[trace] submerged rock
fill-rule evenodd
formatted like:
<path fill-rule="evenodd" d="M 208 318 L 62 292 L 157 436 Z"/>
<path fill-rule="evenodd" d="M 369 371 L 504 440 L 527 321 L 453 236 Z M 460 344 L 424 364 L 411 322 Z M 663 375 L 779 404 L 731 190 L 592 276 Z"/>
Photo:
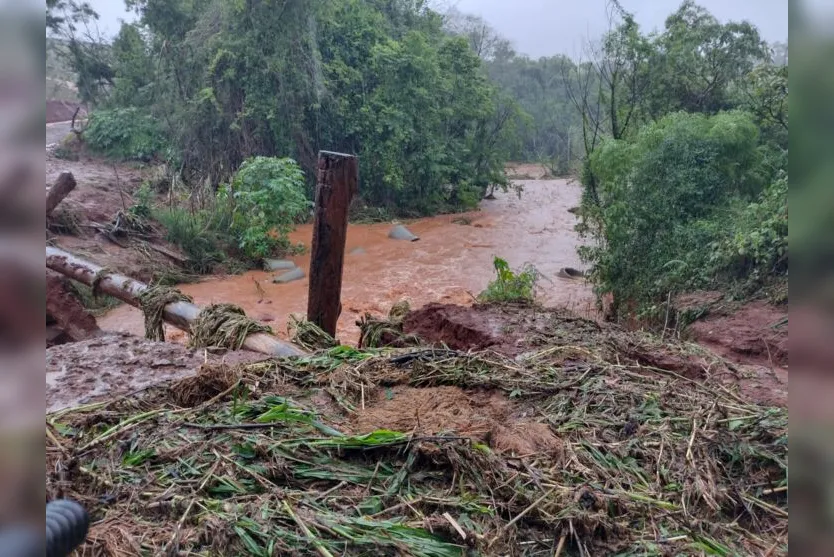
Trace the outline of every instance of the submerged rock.
<path fill-rule="evenodd" d="M 264 259 L 264 270 L 269 271 L 288 270 L 296 268 L 296 264 L 292 260 L 276 259 Z"/>
<path fill-rule="evenodd" d="M 306 275 L 304 271 L 300 268 L 297 267 L 293 269 L 279 275 L 273 278 L 273 283 L 277 283 L 281 284 L 290 282 L 304 278 Z"/>
<path fill-rule="evenodd" d="M 397 240 L 418 241 L 419 237 L 415 235 L 404 226 L 402 225 L 395 225 L 391 230 L 388 235 L 389 238 Z"/>

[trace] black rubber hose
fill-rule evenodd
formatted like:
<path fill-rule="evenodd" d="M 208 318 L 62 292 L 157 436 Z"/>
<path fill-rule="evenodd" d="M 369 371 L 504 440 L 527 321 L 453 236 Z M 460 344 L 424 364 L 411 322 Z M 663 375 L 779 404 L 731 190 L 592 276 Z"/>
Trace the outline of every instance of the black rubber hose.
<path fill-rule="evenodd" d="M 89 528 L 89 517 L 85 509 L 78 503 L 68 500 L 57 500 L 48 503 L 46 507 L 46 557 L 67 557 L 70 553 L 84 542 Z"/>

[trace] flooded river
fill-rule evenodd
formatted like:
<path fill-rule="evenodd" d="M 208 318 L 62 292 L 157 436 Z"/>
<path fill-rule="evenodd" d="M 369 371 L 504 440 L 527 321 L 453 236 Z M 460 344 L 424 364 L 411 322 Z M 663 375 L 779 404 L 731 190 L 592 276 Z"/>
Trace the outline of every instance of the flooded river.
<path fill-rule="evenodd" d="M 566 306 L 583 315 L 593 315 L 594 302 L 590 287 L 584 281 L 558 278 L 557 273 L 561 267 L 581 267 L 576 251 L 578 239 L 574 229 L 576 217 L 567 210 L 579 204 L 580 186 L 563 180 L 523 180 L 524 191 L 520 199 L 513 193 L 498 193 L 495 200 L 482 201 L 481 210 L 463 215 L 444 215 L 405 223 L 421 239 L 417 242 L 395 241 L 387 237 L 392 224 L 350 225 L 348 231 L 342 294 L 343 309 L 337 328 L 341 342 L 355 343 L 360 335 L 355 322 L 364 312 L 384 316 L 394 303 L 406 298 L 414 309 L 430 302 L 469 304 L 494 276 L 492 264 L 494 256 L 503 257 L 514 269 L 530 262 L 545 278 L 540 281 L 540 299 L 544 304 Z M 273 284 L 272 279 L 277 273 L 251 271 L 241 275 L 209 278 L 200 283 L 179 285 L 180 290 L 191 296 L 198 305 L 225 302 L 240 305 L 252 318 L 269 323 L 279 336 L 286 337 L 286 324 L 289 314 L 305 314 L 308 283 L 307 278 L 286 284 Z M 125 305 L 115 309 L 98 320 L 102 329 L 143 335 L 144 330 L 142 316 L 138 310 Z M 305 224 L 290 235 L 293 242 L 303 242 L 309 253 L 292 259 L 307 273 L 312 227 Z M 167 339 L 185 339 L 185 334 L 172 328 L 167 331 Z"/>

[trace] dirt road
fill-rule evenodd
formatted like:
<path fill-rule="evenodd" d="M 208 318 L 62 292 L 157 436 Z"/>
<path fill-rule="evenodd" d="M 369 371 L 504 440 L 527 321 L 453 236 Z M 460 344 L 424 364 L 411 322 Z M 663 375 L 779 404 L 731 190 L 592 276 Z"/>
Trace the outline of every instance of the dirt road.
<path fill-rule="evenodd" d="M 46 125 L 45 143 L 47 148 L 53 145 L 60 143 L 62 139 L 71 133 L 71 121 L 67 121 L 63 122 L 47 123 Z"/>

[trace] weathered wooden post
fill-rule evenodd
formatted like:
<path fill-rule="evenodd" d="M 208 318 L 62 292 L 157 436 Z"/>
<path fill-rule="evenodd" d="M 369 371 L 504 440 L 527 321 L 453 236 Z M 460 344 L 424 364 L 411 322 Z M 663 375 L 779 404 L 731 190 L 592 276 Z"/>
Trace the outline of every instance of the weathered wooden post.
<path fill-rule="evenodd" d="M 71 173 L 66 172 L 60 174 L 54 185 L 50 188 L 46 195 L 46 216 L 49 216 L 57 206 L 76 186 L 76 181 Z"/>
<path fill-rule="evenodd" d="M 341 311 L 341 303 L 340 299 L 348 219 L 348 211 L 351 200 L 358 190 L 358 161 L 355 156 L 325 151 L 320 151 L 318 161 L 317 180 L 315 200 L 315 210 L 309 280 L 307 319 L 321 327 L 325 331 L 335 337 L 338 318 Z"/>

